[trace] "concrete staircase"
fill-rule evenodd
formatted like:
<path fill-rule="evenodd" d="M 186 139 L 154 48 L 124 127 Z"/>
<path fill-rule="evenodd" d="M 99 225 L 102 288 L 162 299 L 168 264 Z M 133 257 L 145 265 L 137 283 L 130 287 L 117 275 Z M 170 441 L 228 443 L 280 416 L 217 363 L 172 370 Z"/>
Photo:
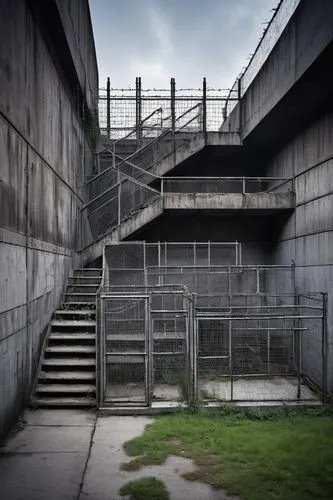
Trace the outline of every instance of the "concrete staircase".
<path fill-rule="evenodd" d="M 96 292 L 100 283 L 102 270 L 98 269 L 87 268 L 74 270 L 73 276 L 69 278 L 64 301 L 54 313 L 50 325 L 50 332 L 46 342 L 39 369 L 38 378 L 32 400 L 32 404 L 38 406 L 84 406 L 96 406 L 96 306 L 95 302 Z"/>

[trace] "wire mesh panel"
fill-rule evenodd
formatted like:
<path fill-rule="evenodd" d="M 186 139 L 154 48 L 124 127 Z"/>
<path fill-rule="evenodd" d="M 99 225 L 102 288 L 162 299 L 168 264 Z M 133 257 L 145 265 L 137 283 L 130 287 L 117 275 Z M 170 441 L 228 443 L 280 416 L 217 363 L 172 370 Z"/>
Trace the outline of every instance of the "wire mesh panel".
<path fill-rule="evenodd" d="M 102 328 L 104 344 L 102 366 L 103 370 L 103 402 L 117 404 L 136 403 L 148 404 L 148 383 L 147 350 L 149 330 L 148 331 L 147 302 L 147 297 L 125 297 L 102 297 Z"/>
<path fill-rule="evenodd" d="M 167 312 L 152 312 L 152 357 L 153 355 L 152 378 L 153 400 L 178 401 L 183 400 L 188 401 L 187 346 L 187 314 L 174 311 Z"/>
<path fill-rule="evenodd" d="M 257 295 L 257 303 L 251 300 L 244 301 L 242 305 L 221 305 L 224 301 L 216 300 L 216 296 L 209 297 L 199 296 L 197 300 L 197 343 L 196 347 L 198 387 L 198 398 L 209 400 L 258 401 L 314 401 L 318 399 L 318 391 L 314 390 L 315 379 L 308 368 L 304 354 L 304 347 L 314 342 L 312 337 L 322 332 L 323 307 L 321 303 L 308 305 L 303 296 L 287 295 L 275 296 Z M 317 352 L 317 368 L 321 375 L 322 385 L 325 389 L 325 367 L 326 363 L 324 353 Z"/>
<path fill-rule="evenodd" d="M 231 357 L 230 350 L 231 344 L 230 340 L 229 321 L 225 319 L 216 319 L 200 318 L 197 322 L 197 331 L 196 350 L 197 364 L 197 386 L 199 399 L 208 400 L 231 400 L 232 396 L 229 382 L 231 374 Z"/>

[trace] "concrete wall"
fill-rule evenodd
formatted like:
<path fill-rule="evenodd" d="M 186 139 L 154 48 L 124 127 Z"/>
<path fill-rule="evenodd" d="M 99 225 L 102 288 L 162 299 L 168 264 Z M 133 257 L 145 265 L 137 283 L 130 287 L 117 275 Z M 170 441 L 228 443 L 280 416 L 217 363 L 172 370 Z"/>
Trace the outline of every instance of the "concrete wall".
<path fill-rule="evenodd" d="M 301 291 L 328 292 L 328 317 L 330 353 L 329 358 L 329 387 L 333 393 L 333 296 L 332 292 L 333 276 L 333 110 L 325 114 L 300 133 L 281 150 L 271 161 L 268 166 L 268 175 L 286 175 L 295 177 L 296 203 L 296 209 L 282 226 L 275 236 L 277 242 L 273 255 L 273 264 L 285 264 L 294 259 L 296 267 L 296 286 Z M 321 331 L 304 347 L 303 366 L 320 384 L 321 368 Z"/>
<path fill-rule="evenodd" d="M 288 23 L 279 40 L 271 51 L 269 56 L 256 77 L 246 91 L 242 99 L 241 108 L 241 134 L 243 141 L 291 89 L 332 40 L 333 4 L 330 0 L 323 0 L 315 3 L 315 8 L 312 0 L 301 0 L 294 14 Z M 290 2 L 286 0 L 281 7 Z M 243 78 L 246 81 L 247 72 Z"/>
<path fill-rule="evenodd" d="M 85 169 L 89 170 L 92 163 L 92 155 L 85 134 L 79 108 L 84 100 L 93 109 L 96 104 L 97 76 L 92 34 L 87 2 L 48 2 L 45 13 L 45 2 L 21 0 L 2 0 L 0 23 L 0 262 L 0 436 L 4 434 L 10 423 L 25 405 L 34 377 L 44 333 L 53 311 L 58 306 L 70 268 L 80 263 L 76 250 L 78 215 L 82 202 L 80 193 Z M 46 37 L 45 31 L 48 21 L 54 25 Z M 61 20 L 70 18 L 72 23 L 62 25 Z M 79 16 L 73 18 L 74 3 Z M 80 44 L 74 42 L 81 36 Z M 80 61 L 80 67 L 72 62 Z"/>

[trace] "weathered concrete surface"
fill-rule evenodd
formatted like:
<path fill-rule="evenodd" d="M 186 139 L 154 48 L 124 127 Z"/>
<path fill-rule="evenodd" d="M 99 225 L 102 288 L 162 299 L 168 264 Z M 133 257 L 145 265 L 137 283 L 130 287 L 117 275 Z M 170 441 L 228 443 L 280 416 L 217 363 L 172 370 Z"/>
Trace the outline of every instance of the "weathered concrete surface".
<path fill-rule="evenodd" d="M 145 416 L 137 417 L 112 416 L 99 418 L 92 412 L 73 410 L 40 410 L 33 412 L 27 412 L 25 416 L 26 426 L 11 437 L 0 450 L 0 500 L 43 500 L 47 498 L 51 500 L 115 500 L 123 498 L 118 493 L 120 487 L 131 480 L 145 476 L 154 476 L 164 481 L 170 493 L 171 500 L 216 500 L 233 499 L 220 490 L 212 489 L 204 484 L 187 481 L 181 477 L 182 473 L 193 471 L 195 467 L 190 460 L 177 457 L 169 457 L 164 465 L 148 467 L 134 472 L 120 471 L 121 464 L 130 460 L 123 450 L 124 442 L 143 433 L 145 426 L 153 420 Z"/>
<path fill-rule="evenodd" d="M 77 242 L 77 216 L 82 203 L 80 190 L 85 172 L 91 165 L 91 153 L 81 119 L 72 95 L 80 93 L 92 106 L 96 104 L 96 89 L 97 83 L 96 60 L 88 61 L 89 57 L 94 57 L 93 42 L 87 2 L 63 2 L 59 11 L 55 0 L 50 0 L 47 6 L 57 14 L 57 20 L 52 18 L 53 32 L 46 33 L 43 19 L 45 2 L 22 0 L 13 1 L 5 0 L 1 2 L 0 33 L 0 230 L 0 436 L 5 432 L 12 418 L 20 412 L 27 400 L 36 369 L 43 336 L 50 317 L 59 302 L 68 273 L 72 267 L 79 264 L 81 258 L 75 253 Z M 68 16 L 71 8 L 70 30 L 75 38 L 82 37 L 79 45 L 71 44 L 71 49 L 60 17 Z M 79 61 L 87 69 L 85 75 L 77 76 L 74 65 Z M 71 88 L 71 78 L 75 74 L 78 81 L 84 81 L 84 85 Z"/>
<path fill-rule="evenodd" d="M 96 414 L 74 410 L 65 411 L 43 410 L 32 412 L 27 412 L 25 419 L 27 423 L 24 428 L 9 439 L 0 452 L 0 482 L 1 486 L 0 499 L 20 500 L 24 498 L 30 500 L 44 500 L 48 498 L 52 500 L 72 500 L 78 497 L 87 461 L 96 419 Z"/>
<path fill-rule="evenodd" d="M 260 71 L 256 68 L 257 74 L 253 81 L 250 72 L 244 75 L 242 85 L 244 91 L 240 107 L 241 119 L 241 127 L 240 131 L 243 141 L 250 134 L 296 84 L 326 48 L 333 41 L 333 35 L 331 27 L 333 22 L 333 3 L 329 0 L 322 0 L 314 9 L 312 0 L 302 0 L 296 9 L 292 4 L 297 2 L 285 0 L 282 5 L 286 6 L 290 4 L 290 10 L 294 12 L 277 42 L 271 49 L 269 56 L 265 55 Z M 236 108 L 221 130 L 237 130 Z M 269 41 L 271 31 L 273 38 L 276 27 L 272 23 L 265 37 Z M 284 124 L 288 128 L 288 121 Z M 283 18 L 281 23 L 286 24 Z M 262 45 L 266 43 L 264 38 Z"/>
<path fill-rule="evenodd" d="M 207 146 L 237 147 L 242 146 L 242 142 L 238 133 L 236 132 L 208 132 L 206 140 L 203 132 L 198 132 L 191 140 L 184 143 L 177 147 L 175 153 L 171 150 L 160 160 L 154 164 L 151 170 L 155 175 L 163 176 L 171 170 L 201 151 Z"/>
<path fill-rule="evenodd" d="M 156 477 L 164 482 L 169 491 L 171 500 L 186 500 L 190 498 L 194 500 L 222 500 L 226 499 L 233 500 L 221 490 L 214 490 L 208 486 L 197 482 L 189 482 L 182 478 L 181 474 L 195 470 L 192 461 L 177 457 L 169 457 L 165 463 L 160 466 L 150 466 L 134 472 L 128 472 L 120 470 L 121 464 L 130 460 L 123 450 L 123 443 L 143 433 L 145 425 L 153 421 L 146 417 L 123 417 L 111 416 L 98 419 L 93 443 L 81 494 L 78 500 L 119 500 L 123 498 L 118 493 L 119 489 L 123 484 L 141 477 L 150 476 Z"/>
<path fill-rule="evenodd" d="M 328 292 L 329 361 L 329 387 L 333 393 L 333 296 L 332 292 L 333 274 L 333 120 L 333 111 L 322 116 L 301 132 L 272 158 L 268 166 L 268 175 L 295 175 L 296 207 L 294 212 L 280 227 L 275 236 L 277 240 L 273 257 L 276 264 L 287 263 L 294 259 L 296 267 L 296 285 L 300 291 L 309 291 Z M 311 338 L 303 346 L 303 369 L 312 375 L 313 379 L 321 386 L 322 380 L 321 332 L 312 332 Z"/>
<path fill-rule="evenodd" d="M 164 208 L 167 210 L 254 210 L 289 210 L 294 208 L 294 197 L 293 193 L 250 193 L 246 194 L 236 193 L 169 193 L 164 195 Z"/>
<path fill-rule="evenodd" d="M 167 193 L 154 200 L 147 206 L 143 208 L 122 222 L 119 228 L 113 229 L 105 234 L 102 238 L 85 248 L 83 252 L 83 262 L 90 262 L 102 254 L 104 245 L 109 243 L 123 240 L 140 230 L 162 215 L 164 211 L 172 212 L 191 211 L 198 211 L 209 214 L 238 211 L 241 212 L 252 211 L 255 215 L 275 212 L 280 211 L 293 210 L 295 203 L 294 195 L 291 191 L 287 193 L 250 193 L 246 194 L 236 193 Z M 177 239 L 176 234 L 173 238 Z"/>

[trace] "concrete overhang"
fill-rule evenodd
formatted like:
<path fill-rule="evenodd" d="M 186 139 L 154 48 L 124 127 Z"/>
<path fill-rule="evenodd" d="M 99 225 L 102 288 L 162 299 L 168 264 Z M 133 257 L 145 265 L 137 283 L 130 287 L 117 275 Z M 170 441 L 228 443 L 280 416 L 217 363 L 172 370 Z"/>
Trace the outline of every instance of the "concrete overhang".
<path fill-rule="evenodd" d="M 165 212 L 175 211 L 179 211 L 187 213 L 197 211 L 201 213 L 221 215 L 225 213 L 253 213 L 263 215 L 267 213 L 271 214 L 294 209 L 295 205 L 295 195 L 291 192 L 285 193 L 170 193 L 165 194 L 122 221 L 119 227 L 112 229 L 98 240 L 83 250 L 84 261 L 88 262 L 93 260 L 101 255 L 105 244 L 124 240 L 131 235 L 145 227 Z"/>
<path fill-rule="evenodd" d="M 292 210 L 295 206 L 295 195 L 291 192 L 285 193 L 248 193 L 244 194 L 240 193 L 169 193 L 164 195 L 164 210 L 227 210 L 231 211 L 240 210 L 254 210 L 258 211 L 273 210 Z"/>

